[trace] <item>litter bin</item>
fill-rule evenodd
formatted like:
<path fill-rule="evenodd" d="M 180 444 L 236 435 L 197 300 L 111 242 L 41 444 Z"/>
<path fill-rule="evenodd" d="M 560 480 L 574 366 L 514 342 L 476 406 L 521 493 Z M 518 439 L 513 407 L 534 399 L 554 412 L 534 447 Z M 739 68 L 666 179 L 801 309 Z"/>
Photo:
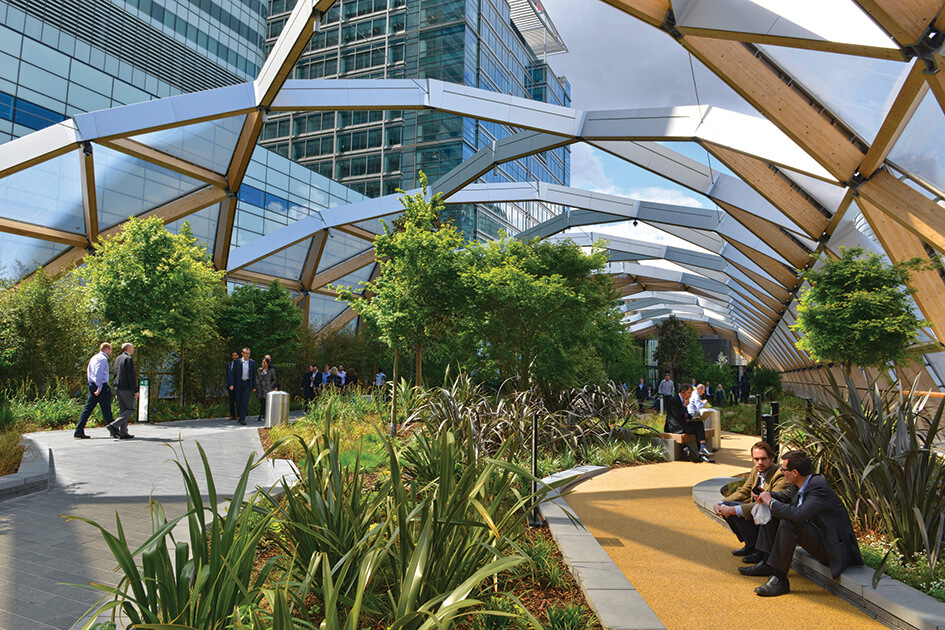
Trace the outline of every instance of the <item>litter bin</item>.
<path fill-rule="evenodd" d="M 713 436 L 707 439 L 707 443 L 711 450 L 716 451 L 720 450 L 721 444 L 720 410 L 716 408 L 703 408 L 700 418 L 703 422 L 706 430 L 713 429 Z"/>
<path fill-rule="evenodd" d="M 146 376 L 139 379 L 138 415 L 137 419 L 139 423 L 145 423 L 149 422 L 148 416 L 149 412 L 149 380 Z"/>
<path fill-rule="evenodd" d="M 288 419 L 290 398 L 288 392 L 276 391 L 267 392 L 266 401 L 266 428 L 270 428 L 274 426 L 286 423 Z"/>

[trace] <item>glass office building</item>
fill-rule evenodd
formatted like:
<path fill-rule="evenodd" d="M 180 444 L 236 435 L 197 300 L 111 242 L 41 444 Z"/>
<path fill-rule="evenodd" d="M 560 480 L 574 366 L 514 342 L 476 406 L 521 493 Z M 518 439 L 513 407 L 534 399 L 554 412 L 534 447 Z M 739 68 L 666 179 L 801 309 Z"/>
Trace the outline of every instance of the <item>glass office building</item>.
<path fill-rule="evenodd" d="M 567 80 L 556 76 L 546 62 L 547 55 L 567 50 L 539 4 L 524 0 L 346 0 L 334 4 L 295 68 L 295 79 L 338 78 L 437 79 L 559 105 L 571 105 Z M 507 126 L 439 112 L 393 111 L 314 112 L 273 115 L 263 129 L 261 144 L 371 198 L 418 186 L 418 172 L 423 171 L 431 184 L 484 146 L 515 131 Z M 448 212 L 470 238 L 494 238 L 502 228 L 513 234 L 550 218 L 560 210 L 546 203 L 525 203 L 450 207 Z M 482 182 L 538 181 L 567 185 L 570 179 L 569 149 L 564 147 L 497 166 L 482 178 Z M 272 0 L 267 45 L 278 37 L 292 7 L 292 0 Z"/>
<path fill-rule="evenodd" d="M 8 141 L 80 113 L 189 92 L 241 83 L 256 77 L 264 59 L 264 45 L 268 5 L 262 0 L 159 0 L 28 2 L 24 0 L 0 1 L 0 142 Z"/>

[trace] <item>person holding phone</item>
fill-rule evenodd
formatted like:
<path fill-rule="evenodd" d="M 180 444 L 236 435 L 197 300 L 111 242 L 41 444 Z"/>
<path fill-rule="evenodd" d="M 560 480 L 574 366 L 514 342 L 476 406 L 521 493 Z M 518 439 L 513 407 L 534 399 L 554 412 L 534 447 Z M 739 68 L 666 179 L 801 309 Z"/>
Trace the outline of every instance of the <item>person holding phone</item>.
<path fill-rule="evenodd" d="M 759 527 L 754 522 L 751 513 L 756 498 L 762 491 L 777 492 L 787 489 L 788 483 L 779 467 L 774 466 L 774 451 L 765 441 L 759 441 L 752 446 L 751 455 L 753 466 L 745 482 L 724 500 L 715 504 L 714 510 L 717 515 L 723 517 L 740 542 L 744 543 L 743 547 L 732 551 L 733 556 L 741 556 L 745 564 L 753 565 L 762 560 L 762 553 L 755 549 L 758 537 Z"/>

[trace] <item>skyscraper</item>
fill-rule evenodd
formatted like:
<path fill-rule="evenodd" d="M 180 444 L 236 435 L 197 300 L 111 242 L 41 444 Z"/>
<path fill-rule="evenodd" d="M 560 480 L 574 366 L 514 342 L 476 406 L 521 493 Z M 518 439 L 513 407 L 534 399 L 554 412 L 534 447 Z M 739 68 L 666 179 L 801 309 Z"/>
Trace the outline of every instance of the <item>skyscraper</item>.
<path fill-rule="evenodd" d="M 548 55 L 567 50 L 539 2 L 532 0 L 341 0 L 334 5 L 295 68 L 294 79 L 335 78 L 438 79 L 566 106 L 570 104 L 569 85 L 564 78 L 556 77 L 545 60 Z M 438 112 L 393 110 L 273 114 L 263 129 L 261 144 L 372 198 L 416 187 L 421 170 L 432 183 L 484 146 L 515 131 L 505 126 Z M 470 238 L 494 238 L 500 229 L 515 233 L 558 213 L 555 208 L 537 202 L 483 206 L 451 206 L 449 212 Z M 568 148 L 561 148 L 499 166 L 482 178 L 486 181 L 542 181 L 567 185 L 570 178 Z M 292 6 L 291 0 L 271 0 L 267 45 L 277 37 Z"/>

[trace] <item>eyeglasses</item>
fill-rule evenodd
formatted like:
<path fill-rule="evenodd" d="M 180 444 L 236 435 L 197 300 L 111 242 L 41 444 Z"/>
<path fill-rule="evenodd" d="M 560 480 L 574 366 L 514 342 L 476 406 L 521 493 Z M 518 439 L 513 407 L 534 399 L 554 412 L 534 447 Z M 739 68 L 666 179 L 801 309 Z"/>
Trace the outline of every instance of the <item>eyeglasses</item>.
<path fill-rule="evenodd" d="M 794 472 L 789 469 L 787 469 L 783 467 L 780 468 L 780 469 L 782 473 L 792 472 Z"/>

